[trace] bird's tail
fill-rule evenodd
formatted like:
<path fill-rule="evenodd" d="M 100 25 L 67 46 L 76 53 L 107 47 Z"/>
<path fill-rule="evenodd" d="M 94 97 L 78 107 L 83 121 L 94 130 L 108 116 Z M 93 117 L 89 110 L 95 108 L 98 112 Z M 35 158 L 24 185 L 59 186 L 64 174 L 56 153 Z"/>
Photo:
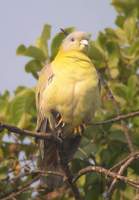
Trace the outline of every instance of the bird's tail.
<path fill-rule="evenodd" d="M 60 163 L 59 153 L 58 150 L 58 146 L 54 141 L 46 140 L 40 140 L 38 141 L 39 145 L 40 155 L 39 154 L 38 165 L 39 169 L 47 173 L 47 172 L 51 172 L 62 173 L 62 169 Z M 50 189 L 54 189 L 62 185 L 63 179 L 63 177 L 61 176 L 56 175 L 52 174 L 48 174 L 47 176 L 42 176 L 40 180 L 41 187 L 42 186 L 46 186 Z M 39 129 L 38 132 L 47 132 L 51 130 L 48 130 L 48 127 L 47 120 L 44 120 Z"/>
<path fill-rule="evenodd" d="M 63 166 L 62 168 L 59 152 L 59 146 L 54 141 L 46 140 L 39 140 L 40 157 L 39 160 L 38 165 L 39 163 L 39 168 L 47 173 L 47 171 L 62 173 L 63 175 Z M 79 135 L 69 134 L 69 136 L 65 137 L 64 137 L 62 145 L 62 157 L 64 158 L 66 165 L 72 159 L 79 146 L 81 138 L 81 136 Z M 63 177 L 61 176 L 49 174 L 47 177 L 43 176 L 41 178 L 41 184 L 46 185 L 48 188 L 53 190 L 54 189 L 61 186 L 63 182 Z M 39 129 L 38 132 L 50 132 L 49 123 L 47 120 L 44 120 Z"/>

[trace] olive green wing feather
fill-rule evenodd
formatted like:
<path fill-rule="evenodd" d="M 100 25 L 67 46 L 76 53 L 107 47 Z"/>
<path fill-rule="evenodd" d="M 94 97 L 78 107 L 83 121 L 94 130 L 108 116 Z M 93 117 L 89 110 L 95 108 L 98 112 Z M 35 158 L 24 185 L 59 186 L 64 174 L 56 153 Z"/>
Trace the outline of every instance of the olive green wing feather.
<path fill-rule="evenodd" d="M 54 75 L 53 72 L 51 65 L 52 64 L 47 64 L 41 71 L 39 77 L 38 83 L 36 89 L 36 99 L 37 115 L 37 125 L 36 130 L 39 130 L 42 122 L 43 122 L 45 118 L 45 114 L 43 108 L 42 109 L 42 104 L 43 94 L 44 90 L 47 90 L 48 85 L 51 83 Z"/>

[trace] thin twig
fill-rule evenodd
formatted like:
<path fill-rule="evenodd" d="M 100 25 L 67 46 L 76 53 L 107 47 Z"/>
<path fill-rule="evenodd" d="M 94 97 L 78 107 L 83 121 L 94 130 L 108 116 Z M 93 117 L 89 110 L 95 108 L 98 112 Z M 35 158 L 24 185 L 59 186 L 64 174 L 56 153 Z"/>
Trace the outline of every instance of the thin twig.
<path fill-rule="evenodd" d="M 121 126 L 124 132 L 128 145 L 128 147 L 131 153 L 135 152 L 134 151 L 134 147 L 132 142 L 131 135 L 127 126 L 128 125 L 124 125 L 126 124 L 122 121 L 121 122 Z"/>
<path fill-rule="evenodd" d="M 133 160 L 139 159 L 139 152 L 138 151 L 133 153 L 132 153 L 122 160 L 116 164 L 111 168 L 110 167 L 110 171 L 114 171 L 118 169 L 120 167 L 128 160 L 132 157 L 133 158 L 135 159 Z"/>
<path fill-rule="evenodd" d="M 138 111 L 134 111 L 126 114 L 122 114 L 107 120 L 99 122 L 98 122 L 87 124 L 91 126 L 104 125 L 111 123 L 117 122 L 123 120 L 124 120 L 135 117 L 139 116 L 139 111 L 137 110 Z"/>
<path fill-rule="evenodd" d="M 10 179 L 8 175 L 6 178 L 2 179 L 0 179 L 0 182 L 8 181 L 12 182 L 16 182 L 17 180 L 30 175 L 32 176 L 41 175 L 46 176 L 50 175 L 54 175 L 63 177 L 66 176 L 62 173 L 53 171 L 48 170 L 50 171 L 37 170 L 29 171 L 31 170 L 27 171 L 16 176 Z"/>
<path fill-rule="evenodd" d="M 0 198 L 0 200 L 9 200 L 16 197 L 26 191 L 30 189 L 30 185 L 32 184 L 39 179 L 40 175 L 38 175 L 30 181 L 25 184 L 26 185 L 20 186 L 14 190 L 10 192 L 7 194 L 2 195 Z"/>
<path fill-rule="evenodd" d="M 135 159 L 139 158 L 139 153 L 137 154 L 131 155 L 121 166 L 117 174 L 120 175 L 124 174 L 123 173 L 128 167 Z M 116 178 L 114 179 L 113 180 L 107 192 L 107 199 L 111 199 L 111 196 L 113 192 L 115 184 L 116 184 L 117 180 Z"/>

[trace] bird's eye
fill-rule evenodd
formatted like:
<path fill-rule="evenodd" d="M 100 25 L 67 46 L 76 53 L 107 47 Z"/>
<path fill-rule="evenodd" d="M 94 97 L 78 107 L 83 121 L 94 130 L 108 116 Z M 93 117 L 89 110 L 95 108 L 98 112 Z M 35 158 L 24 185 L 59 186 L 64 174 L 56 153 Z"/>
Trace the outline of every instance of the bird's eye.
<path fill-rule="evenodd" d="M 72 37 L 71 40 L 73 42 L 76 40 Z"/>

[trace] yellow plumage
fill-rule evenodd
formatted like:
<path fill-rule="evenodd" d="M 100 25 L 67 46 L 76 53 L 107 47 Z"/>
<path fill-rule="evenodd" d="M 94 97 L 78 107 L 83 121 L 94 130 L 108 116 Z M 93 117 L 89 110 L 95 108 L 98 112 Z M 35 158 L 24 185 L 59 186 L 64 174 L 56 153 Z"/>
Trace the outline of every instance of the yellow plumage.
<path fill-rule="evenodd" d="M 97 108 L 99 104 L 99 81 L 97 73 L 95 68 L 89 57 L 87 56 L 88 44 L 88 35 L 83 32 L 73 32 L 64 40 L 57 55 L 51 64 L 45 66 L 40 75 L 40 76 L 37 88 L 36 96 L 38 112 L 38 131 L 54 131 L 58 133 L 60 128 L 61 134 L 64 139 L 65 143 L 65 149 L 67 157 L 67 161 L 69 161 L 73 155 L 79 145 L 78 136 L 75 135 L 80 135 L 82 128 L 77 128 L 82 126 L 82 124 L 86 124 L 91 121 Z M 43 162 L 47 163 L 45 167 L 48 169 L 48 160 L 51 167 L 55 168 L 53 169 L 59 168 L 59 160 L 58 156 L 54 159 L 57 159 L 55 164 L 54 160 L 50 163 L 50 151 L 58 152 L 54 144 L 50 144 L 49 145 L 47 141 L 43 146 L 44 150 L 42 161 Z M 75 149 L 70 151 L 70 140 L 75 138 Z M 69 140 L 69 147 L 68 144 L 68 138 Z M 52 186 L 52 184 L 47 184 Z M 56 116 L 60 116 L 60 118 Z"/>

